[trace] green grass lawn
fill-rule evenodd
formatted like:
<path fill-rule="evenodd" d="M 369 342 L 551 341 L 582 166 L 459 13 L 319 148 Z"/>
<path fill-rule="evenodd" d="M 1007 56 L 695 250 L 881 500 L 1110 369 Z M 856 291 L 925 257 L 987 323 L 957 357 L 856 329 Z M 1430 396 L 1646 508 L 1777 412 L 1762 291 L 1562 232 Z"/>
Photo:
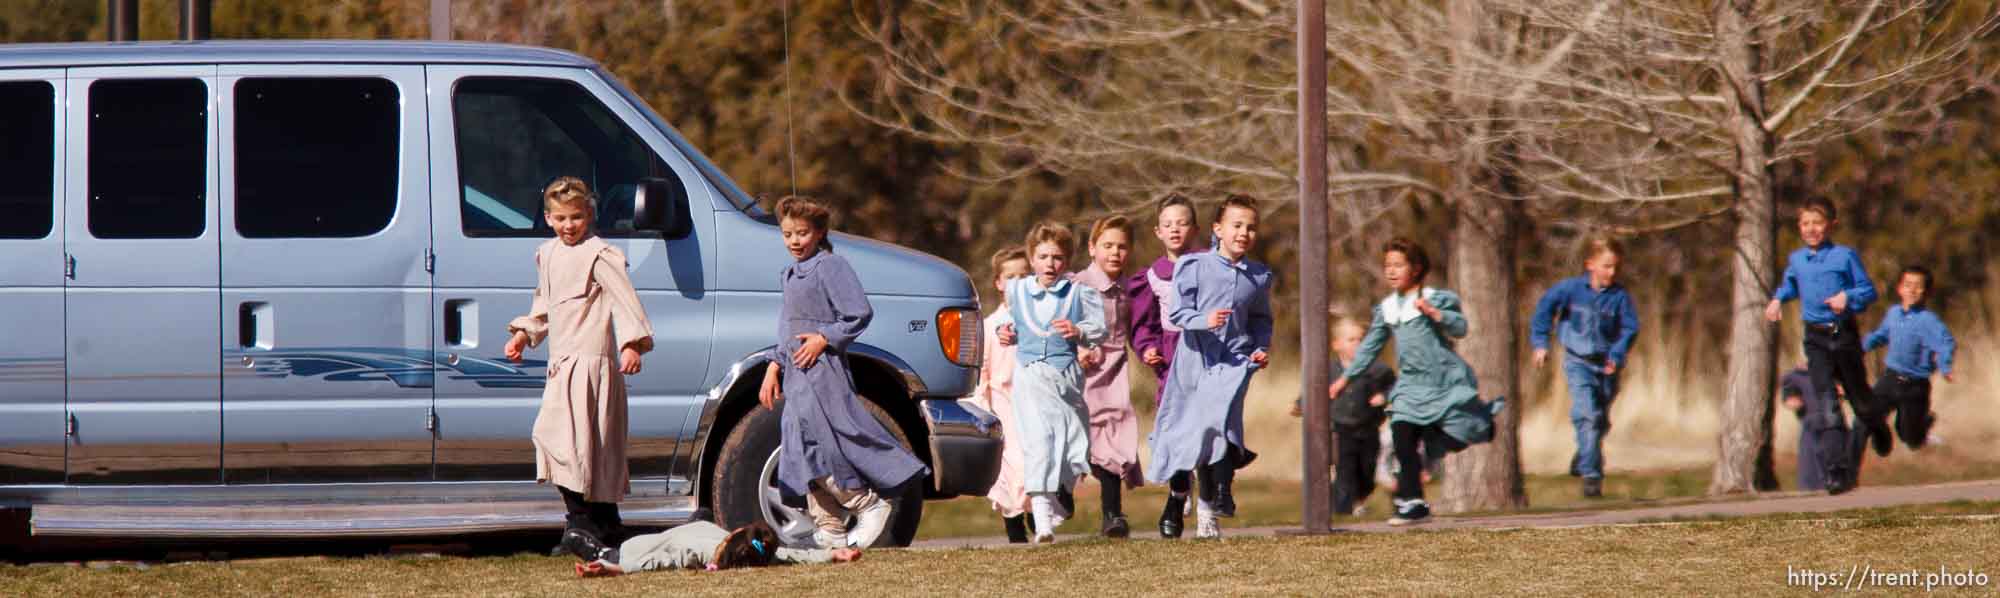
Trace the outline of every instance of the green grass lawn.
<path fill-rule="evenodd" d="M 759 596 L 820 595 L 1330 595 L 1628 595 L 1632 594 L 1765 595 L 1807 593 L 1809 588 L 1788 585 L 1788 570 L 1847 573 L 1853 567 L 1885 571 L 1970 571 L 1987 575 L 1990 593 L 2000 572 L 2000 553 L 1990 549 L 2000 538 L 2000 519 L 1934 516 L 1995 510 L 1992 503 L 1956 504 L 1824 514 L 1807 521 L 1767 516 L 1718 522 L 1533 530 L 1440 530 L 1398 534 L 1346 533 L 1315 537 L 1240 537 L 1214 541 L 1080 541 L 1030 548 L 874 551 L 855 564 L 705 572 L 660 572 L 613 579 L 575 580 L 570 559 L 527 555 L 492 557 L 418 556 L 337 558 L 315 557 L 226 562 L 197 562 L 136 567 L 0 566 L 0 596 L 180 595 L 562 596 L 711 595 Z"/>
<path fill-rule="evenodd" d="M 1583 498 L 1578 479 L 1563 475 L 1528 475 L 1523 482 L 1530 506 L 1512 513 L 1628 509 L 1705 500 L 1711 472 L 1707 467 L 1643 472 L 1612 472 L 1604 482 L 1602 499 Z M 1885 486 L 2000 478 L 2000 462 L 1940 459 L 1865 462 L 1862 484 Z M 1299 524 L 1301 514 L 1302 494 L 1299 482 L 1249 479 L 1236 483 L 1239 517 L 1224 521 L 1226 528 Z M 1005 535 L 1002 522 L 983 497 L 962 497 L 954 500 L 928 502 L 919 537 L 929 539 Z M 1125 509 L 1136 536 L 1156 537 L 1156 523 L 1167 494 L 1163 486 L 1149 486 L 1125 492 Z M 1077 487 L 1077 515 L 1060 529 L 1065 533 L 1096 533 L 1100 522 L 1099 487 L 1093 479 Z M 1389 488 L 1379 486 L 1366 504 L 1368 512 L 1364 517 L 1335 517 L 1334 525 L 1351 522 L 1384 520 L 1390 515 Z M 1791 490 L 1793 464 L 1785 461 L 1778 466 L 1785 490 Z M 1434 497 L 1439 487 L 1435 481 L 1426 488 Z M 1743 495 L 1718 500 L 1744 500 Z"/>

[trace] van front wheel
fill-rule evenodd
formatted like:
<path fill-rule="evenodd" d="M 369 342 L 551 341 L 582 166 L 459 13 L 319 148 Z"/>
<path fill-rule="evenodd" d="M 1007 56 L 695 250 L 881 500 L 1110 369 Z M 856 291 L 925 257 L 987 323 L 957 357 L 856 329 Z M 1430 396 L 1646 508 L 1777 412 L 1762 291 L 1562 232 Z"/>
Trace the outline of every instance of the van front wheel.
<path fill-rule="evenodd" d="M 761 520 L 771 527 L 787 546 L 813 546 L 813 523 L 803 503 L 787 504 L 777 487 L 778 451 L 781 443 L 780 416 L 776 411 L 755 407 L 738 422 L 719 451 L 711 497 L 718 524 L 732 529 Z M 914 540 L 923 508 L 923 480 L 906 485 L 900 497 L 886 497 L 892 504 L 891 524 L 873 546 L 907 546 Z M 901 430 L 885 412 L 872 402 L 863 400 L 863 406 L 908 449 L 912 446 Z"/>

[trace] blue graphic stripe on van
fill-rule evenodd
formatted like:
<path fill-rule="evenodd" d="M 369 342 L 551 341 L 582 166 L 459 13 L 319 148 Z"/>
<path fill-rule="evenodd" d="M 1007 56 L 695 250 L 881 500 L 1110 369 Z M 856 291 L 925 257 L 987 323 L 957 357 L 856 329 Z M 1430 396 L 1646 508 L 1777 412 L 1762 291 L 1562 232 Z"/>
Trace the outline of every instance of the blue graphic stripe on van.
<path fill-rule="evenodd" d="M 0 383 L 27 382 L 63 382 L 65 374 L 65 361 L 63 357 L 22 358 L 0 358 Z"/>
<path fill-rule="evenodd" d="M 333 382 L 391 382 L 407 388 L 428 388 L 433 386 L 436 372 L 447 372 L 452 380 L 467 380 L 486 388 L 542 388 L 545 384 L 545 375 L 528 371 L 545 367 L 544 360 L 525 360 L 519 365 L 504 360 L 459 356 L 454 364 L 440 353 L 413 349 L 357 347 L 309 348 L 264 351 L 233 351 L 225 355 L 224 362 L 239 369 L 226 370 L 239 373 L 244 358 L 250 358 L 249 375 L 263 378 L 316 377 Z"/>

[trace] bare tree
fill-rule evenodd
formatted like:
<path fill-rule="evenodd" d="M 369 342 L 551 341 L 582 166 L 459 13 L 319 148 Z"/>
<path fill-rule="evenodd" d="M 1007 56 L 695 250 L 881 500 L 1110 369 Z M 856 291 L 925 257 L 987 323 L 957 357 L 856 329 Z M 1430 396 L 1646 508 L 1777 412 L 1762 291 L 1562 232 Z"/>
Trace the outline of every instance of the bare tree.
<path fill-rule="evenodd" d="M 1760 313 L 1775 289 L 1777 221 L 1774 165 L 1801 157 L 1821 145 L 1889 122 L 1942 118 L 1940 107 L 1993 77 L 1994 65 L 1976 52 L 1997 23 L 1994 3 L 1921 0 L 1826 1 L 1822 0 L 1637 0 L 1620 3 L 1606 19 L 1590 1 L 1519 1 L 1511 9 L 1547 27 L 1577 32 L 1578 50 L 1560 76 L 1540 81 L 1577 99 L 1567 106 L 1589 117 L 1598 143 L 1535 148 L 1540 162 L 1573 171 L 1569 178 L 1552 177 L 1580 194 L 1616 197 L 1631 188 L 1595 182 L 1597 170 L 1576 166 L 1579 150 L 1597 154 L 1618 146 L 1629 159 L 1649 157 L 1659 197 L 1701 197 L 1703 205 L 1687 221 L 1722 213 L 1734 218 L 1729 356 L 1723 432 L 1709 492 L 1723 494 L 1776 488 L 1769 461 L 1777 330 Z"/>
<path fill-rule="evenodd" d="M 1613 0 L 1593 2 L 1577 23 L 1555 22 L 1500 3 L 1404 1 L 1336 3 L 1329 14 L 1329 137 L 1334 149 L 1328 184 L 1348 254 L 1366 257 L 1342 273 L 1372 281 L 1376 217 L 1411 200 L 1437 201 L 1453 215 L 1445 261 L 1452 283 L 1464 296 L 1474 333 L 1459 349 L 1480 375 L 1482 395 L 1517 397 L 1518 290 L 1514 280 L 1518 244 L 1533 216 L 1600 211 L 1641 223 L 1649 205 L 1705 196 L 1642 183 L 1656 161 L 1624 141 L 1630 132 L 1594 126 L 1601 115 L 1580 106 L 1569 64 L 1583 34 L 1562 25 L 1599 25 L 1612 16 Z M 850 98 L 850 106 L 885 126 L 927 139 L 987 148 L 991 160 L 970 176 L 1000 181 L 1049 173 L 1088 178 L 1113 190 L 1107 209 L 1129 209 L 1156 190 L 1175 187 L 1242 189 L 1274 197 L 1293 197 L 1291 19 L 1283 3 L 1207 0 L 1172 7 L 1105 0 L 1066 0 L 1028 3 L 914 0 L 925 9 L 900 24 L 898 43 L 884 45 L 883 68 L 913 101 L 888 104 Z M 1517 409 L 1508 409 L 1497 423 L 1495 441 L 1452 457 L 1441 507 L 1446 511 L 1522 507 Z M 857 26 L 870 28 L 878 19 L 862 15 Z M 1572 222 L 1595 228 L 1604 217 Z"/>

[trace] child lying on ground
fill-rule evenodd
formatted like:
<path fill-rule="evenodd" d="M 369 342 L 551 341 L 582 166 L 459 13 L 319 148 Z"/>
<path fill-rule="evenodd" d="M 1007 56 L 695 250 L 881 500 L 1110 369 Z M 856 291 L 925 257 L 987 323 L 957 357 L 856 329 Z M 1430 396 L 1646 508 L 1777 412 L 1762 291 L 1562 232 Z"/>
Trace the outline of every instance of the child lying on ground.
<path fill-rule="evenodd" d="M 597 547 L 591 553 L 602 555 L 598 559 L 575 564 L 578 577 L 599 577 L 641 572 L 675 569 L 698 569 L 715 570 L 744 567 L 758 567 L 776 564 L 811 564 L 851 562 L 860 558 L 861 550 L 854 548 L 820 549 L 799 549 L 780 547 L 777 535 L 764 523 L 758 522 L 730 531 L 710 522 L 697 520 L 660 533 L 636 536 L 623 542 L 617 549 Z"/>

